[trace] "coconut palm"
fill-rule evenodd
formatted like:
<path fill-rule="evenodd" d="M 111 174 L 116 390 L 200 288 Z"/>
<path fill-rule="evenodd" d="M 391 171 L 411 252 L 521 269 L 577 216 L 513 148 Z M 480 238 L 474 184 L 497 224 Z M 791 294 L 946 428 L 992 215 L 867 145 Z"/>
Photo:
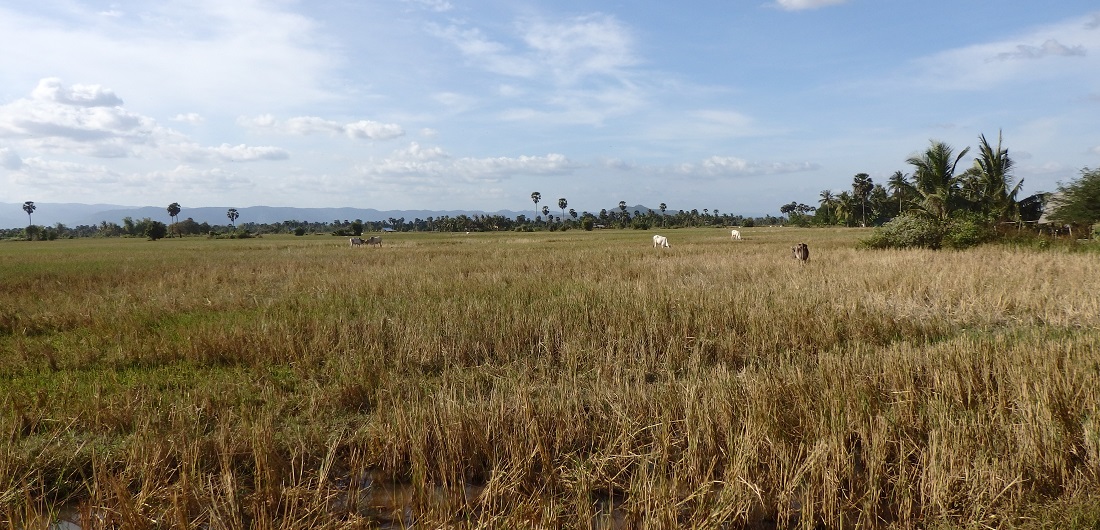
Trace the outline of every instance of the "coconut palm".
<path fill-rule="evenodd" d="M 836 197 L 836 205 L 834 210 L 837 220 L 843 222 L 845 226 L 849 226 L 849 222 L 851 218 L 856 202 L 853 196 L 847 191 L 841 191 Z"/>
<path fill-rule="evenodd" d="M 944 142 L 933 140 L 924 153 L 909 158 L 906 162 L 914 167 L 913 180 L 910 190 L 917 200 L 916 210 L 941 221 L 946 221 L 953 210 L 957 208 L 961 200 L 960 191 L 960 176 L 955 176 L 955 170 L 958 163 L 969 151 L 969 146 L 956 155 L 953 148 Z"/>
<path fill-rule="evenodd" d="M 1014 184 L 1011 173 L 1014 163 L 1008 154 L 1008 150 L 1002 147 L 1002 135 L 998 133 L 998 146 L 994 149 L 985 138 L 984 134 L 980 136 L 979 155 L 974 161 L 974 166 L 965 174 L 967 181 L 964 186 L 970 191 L 970 198 L 977 208 L 999 221 L 1003 221 L 1015 218 L 1018 211 L 1016 197 L 1023 183 L 1022 179 Z"/>

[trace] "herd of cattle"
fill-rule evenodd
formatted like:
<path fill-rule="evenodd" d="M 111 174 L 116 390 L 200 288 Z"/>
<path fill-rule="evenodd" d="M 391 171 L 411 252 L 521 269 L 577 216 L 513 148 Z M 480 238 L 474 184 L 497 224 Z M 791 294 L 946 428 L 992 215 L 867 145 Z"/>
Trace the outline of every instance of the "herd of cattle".
<path fill-rule="evenodd" d="M 792 247 L 792 256 L 802 265 L 806 264 L 809 260 L 809 252 L 808 245 L 804 243 L 800 243 Z M 370 246 L 377 246 L 381 249 L 382 243 L 381 237 L 377 236 L 373 236 L 366 239 L 358 237 L 353 237 L 349 239 L 349 245 L 353 247 L 357 247 L 365 245 Z M 654 248 L 671 248 L 667 236 L 653 235 L 652 239 Z M 731 231 L 731 240 L 743 240 L 739 231 L 735 229 Z"/>
<path fill-rule="evenodd" d="M 357 247 L 365 245 L 370 246 L 377 246 L 381 249 L 382 243 L 381 237 L 377 236 L 373 236 L 366 239 L 358 237 L 354 237 L 349 239 L 349 245 L 353 247 Z"/>
<path fill-rule="evenodd" d="M 806 264 L 809 260 L 809 249 L 807 243 L 800 243 L 792 247 L 792 255 L 794 259 L 798 260 L 801 265 Z M 654 248 L 671 248 L 667 236 L 655 235 L 652 238 Z M 739 231 L 735 229 L 731 231 L 731 240 L 743 240 Z"/>

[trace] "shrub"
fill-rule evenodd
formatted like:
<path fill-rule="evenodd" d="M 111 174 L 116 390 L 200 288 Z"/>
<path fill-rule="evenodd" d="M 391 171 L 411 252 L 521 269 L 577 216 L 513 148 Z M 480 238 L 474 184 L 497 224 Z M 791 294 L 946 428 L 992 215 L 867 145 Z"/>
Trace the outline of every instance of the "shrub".
<path fill-rule="evenodd" d="M 941 246 L 945 233 L 943 225 L 933 219 L 913 214 L 904 214 L 875 229 L 871 236 L 861 241 L 861 245 L 870 248 L 912 248 L 910 247 L 937 249 Z"/>
<path fill-rule="evenodd" d="M 951 219 L 948 225 L 944 240 L 950 248 L 962 249 L 971 247 L 994 239 L 996 235 L 992 223 L 979 214 L 967 213 Z"/>

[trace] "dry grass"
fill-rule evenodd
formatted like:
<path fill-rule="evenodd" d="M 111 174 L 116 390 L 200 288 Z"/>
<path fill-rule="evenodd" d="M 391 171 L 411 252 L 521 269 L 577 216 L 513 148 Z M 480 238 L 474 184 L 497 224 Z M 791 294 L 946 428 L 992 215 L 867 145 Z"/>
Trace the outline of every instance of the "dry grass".
<path fill-rule="evenodd" d="M 724 230 L 668 230 L 672 249 L 652 249 L 649 232 L 622 231 L 515 234 L 393 234 L 382 249 L 351 249 L 344 239 L 275 237 L 251 240 L 82 240 L 0 244 L 0 521 L 33 525 L 61 505 L 75 511 L 85 528 L 333 528 L 390 526 L 647 528 L 810 527 L 1039 527 L 1053 512 L 1078 514 L 1059 525 L 1092 528 L 1100 515 L 1100 310 L 1100 261 L 1092 254 L 987 247 L 965 252 L 856 250 L 861 231 L 757 228 L 732 243 Z M 792 243 L 809 242 L 812 261 L 802 268 L 789 256 Z"/>

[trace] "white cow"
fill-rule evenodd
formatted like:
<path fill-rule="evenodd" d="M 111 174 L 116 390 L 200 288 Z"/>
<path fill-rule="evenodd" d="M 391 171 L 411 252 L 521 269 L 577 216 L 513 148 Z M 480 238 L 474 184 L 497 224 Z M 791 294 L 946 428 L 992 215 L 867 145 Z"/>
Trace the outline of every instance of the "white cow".
<path fill-rule="evenodd" d="M 739 230 L 735 229 L 731 231 L 731 239 L 734 240 L 740 240 L 742 239 Z"/>
<path fill-rule="evenodd" d="M 382 239 L 378 236 L 372 236 L 365 241 L 365 244 L 369 246 L 373 246 L 377 245 L 381 249 L 382 243 Z"/>
<path fill-rule="evenodd" d="M 361 238 L 357 237 L 353 237 L 349 239 L 349 245 L 353 247 L 358 247 L 364 244 L 365 240 Z"/>
<path fill-rule="evenodd" d="M 665 248 L 671 248 L 668 242 L 667 237 L 658 235 L 653 235 L 653 242 L 654 248 L 662 247 Z"/>

